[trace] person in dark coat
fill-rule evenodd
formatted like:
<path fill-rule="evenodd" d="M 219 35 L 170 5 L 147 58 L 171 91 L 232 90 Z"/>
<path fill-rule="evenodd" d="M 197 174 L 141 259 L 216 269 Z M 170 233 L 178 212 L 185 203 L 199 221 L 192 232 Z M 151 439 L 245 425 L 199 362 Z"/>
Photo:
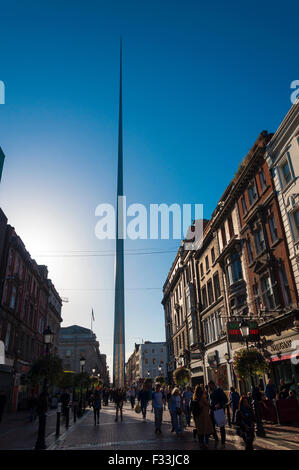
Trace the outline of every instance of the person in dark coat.
<path fill-rule="evenodd" d="M 235 424 L 235 419 L 236 413 L 238 409 L 240 399 L 240 395 L 239 394 L 233 387 L 230 388 L 229 401 L 230 405 L 232 409 L 232 424 Z"/>
<path fill-rule="evenodd" d="M 215 448 L 218 444 L 219 440 L 216 429 L 216 425 L 214 417 L 214 411 L 221 409 L 225 410 L 225 407 L 228 401 L 227 397 L 223 390 L 219 387 L 217 387 L 213 381 L 210 381 L 208 385 L 210 392 L 209 398 L 210 400 L 211 414 L 214 430 L 213 436 L 215 441 Z M 221 442 L 221 446 L 223 450 L 225 447 L 226 439 L 225 426 L 220 426 Z"/>
<path fill-rule="evenodd" d="M 92 397 L 92 405 L 94 413 L 94 425 L 99 424 L 100 413 L 101 405 L 101 394 L 96 390 Z"/>
<path fill-rule="evenodd" d="M 250 405 L 246 396 L 243 396 L 240 400 L 239 408 L 237 412 L 236 419 L 236 423 L 238 427 L 237 434 L 243 439 L 245 446 L 245 451 L 253 451 L 253 443 L 255 436 L 254 428 L 256 419 L 252 408 Z"/>
<path fill-rule="evenodd" d="M 124 389 L 121 388 L 117 389 L 114 396 L 114 400 L 116 408 L 116 415 L 115 420 L 117 423 L 118 419 L 118 414 L 120 411 L 120 417 L 122 422 L 123 420 L 123 404 L 126 399 L 126 393 L 125 389 Z"/>
<path fill-rule="evenodd" d="M 2 420 L 2 418 L 5 406 L 7 399 L 7 398 L 3 390 L 1 390 L 0 393 L 0 423 Z"/>
<path fill-rule="evenodd" d="M 149 392 L 144 384 L 143 387 L 139 392 L 138 395 L 138 402 L 140 402 L 141 409 L 142 411 L 143 419 L 145 422 L 146 417 L 146 413 L 149 400 Z"/>

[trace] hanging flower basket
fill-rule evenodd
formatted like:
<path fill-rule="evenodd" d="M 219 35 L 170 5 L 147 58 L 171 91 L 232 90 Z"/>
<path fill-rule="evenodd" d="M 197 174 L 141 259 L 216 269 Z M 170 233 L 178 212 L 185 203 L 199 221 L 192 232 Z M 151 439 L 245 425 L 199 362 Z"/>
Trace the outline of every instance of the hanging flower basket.
<path fill-rule="evenodd" d="M 250 377 L 250 374 L 259 376 L 269 372 L 269 365 L 262 353 L 261 353 L 256 349 L 251 349 L 249 350 L 245 349 L 241 349 L 234 354 L 233 361 L 234 368 L 236 372 L 237 376 L 243 379 Z"/>
<path fill-rule="evenodd" d="M 164 376 L 157 376 L 155 379 L 155 383 L 157 383 L 161 385 L 164 385 L 165 384 L 165 380 Z"/>
<path fill-rule="evenodd" d="M 190 370 L 184 367 L 178 367 L 173 373 L 173 378 L 176 385 L 182 386 L 187 385 L 190 381 L 191 376 L 190 374 Z"/>

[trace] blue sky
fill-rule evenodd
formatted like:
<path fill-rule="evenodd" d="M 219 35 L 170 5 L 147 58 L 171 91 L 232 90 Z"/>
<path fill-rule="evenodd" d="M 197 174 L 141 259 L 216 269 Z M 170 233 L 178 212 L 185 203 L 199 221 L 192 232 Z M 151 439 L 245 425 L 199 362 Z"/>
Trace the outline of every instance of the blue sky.
<path fill-rule="evenodd" d="M 298 20 L 299 7 L 297 2 L 251 2 L 149 1 L 52 1 L 43 2 L 27 1 L 11 1 L 1 6 L 0 29 L 0 78 L 6 85 L 6 104 L 0 106 L 0 144 L 6 156 L 0 192 L 1 206 L 37 261 L 48 265 L 50 276 L 62 295 L 70 299 L 63 309 L 64 326 L 75 323 L 89 327 L 92 306 L 96 317 L 94 329 L 111 366 L 113 321 L 113 242 L 96 240 L 94 230 L 97 220 L 94 214 L 96 206 L 102 202 L 115 203 L 116 181 L 119 60 L 119 36 L 123 37 L 124 59 L 124 189 L 129 203 L 204 203 L 204 216 L 208 218 L 239 164 L 261 130 L 275 131 L 290 106 L 291 82 L 299 79 Z M 126 250 L 143 249 L 172 252 L 149 255 L 128 255 L 125 260 L 126 280 L 126 330 L 127 352 L 131 353 L 135 341 L 164 339 L 162 288 L 178 244 L 176 240 L 162 241 L 126 241 Z M 91 250 L 97 250 L 101 256 L 92 256 Z"/>

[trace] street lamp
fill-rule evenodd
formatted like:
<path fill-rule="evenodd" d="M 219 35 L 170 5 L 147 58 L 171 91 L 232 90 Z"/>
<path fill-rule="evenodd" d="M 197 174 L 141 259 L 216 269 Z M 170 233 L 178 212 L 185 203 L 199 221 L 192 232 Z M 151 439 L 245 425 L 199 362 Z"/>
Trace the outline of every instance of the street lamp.
<path fill-rule="evenodd" d="M 46 413 L 48 409 L 48 368 L 44 380 L 43 389 L 39 397 L 38 407 L 39 421 L 38 435 L 37 440 L 35 446 L 35 450 L 42 450 L 46 449 L 45 437 L 46 427 Z M 54 335 L 49 326 L 44 330 L 43 335 L 43 341 L 46 346 L 46 355 L 48 361 L 49 359 L 50 348 L 52 344 L 54 339 Z"/>
<path fill-rule="evenodd" d="M 81 378 L 80 395 L 80 408 L 81 414 L 82 416 L 83 398 L 83 392 L 82 387 L 83 375 Z M 84 370 L 84 366 L 86 361 L 84 356 L 81 356 L 80 360 L 81 374 L 83 374 Z"/>
<path fill-rule="evenodd" d="M 261 395 L 259 388 L 255 386 L 251 368 L 249 368 L 250 377 L 252 386 L 252 395 L 254 410 L 256 417 L 256 432 L 257 436 L 261 437 L 265 437 L 266 435 L 263 425 L 262 420 L 260 407 Z M 250 330 L 249 326 L 243 319 L 239 326 L 241 333 L 242 337 L 245 339 L 247 351 L 249 351 L 248 340 L 249 340 Z"/>

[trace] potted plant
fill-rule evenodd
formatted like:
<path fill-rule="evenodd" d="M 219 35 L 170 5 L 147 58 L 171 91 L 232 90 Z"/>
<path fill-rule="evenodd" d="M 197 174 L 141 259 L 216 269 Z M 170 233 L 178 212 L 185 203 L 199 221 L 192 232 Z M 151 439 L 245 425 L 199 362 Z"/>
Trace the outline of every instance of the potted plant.
<path fill-rule="evenodd" d="M 190 371 L 190 370 L 184 367 L 178 367 L 173 373 L 173 378 L 176 385 L 183 386 L 187 385 L 190 381 L 191 376 Z"/>

